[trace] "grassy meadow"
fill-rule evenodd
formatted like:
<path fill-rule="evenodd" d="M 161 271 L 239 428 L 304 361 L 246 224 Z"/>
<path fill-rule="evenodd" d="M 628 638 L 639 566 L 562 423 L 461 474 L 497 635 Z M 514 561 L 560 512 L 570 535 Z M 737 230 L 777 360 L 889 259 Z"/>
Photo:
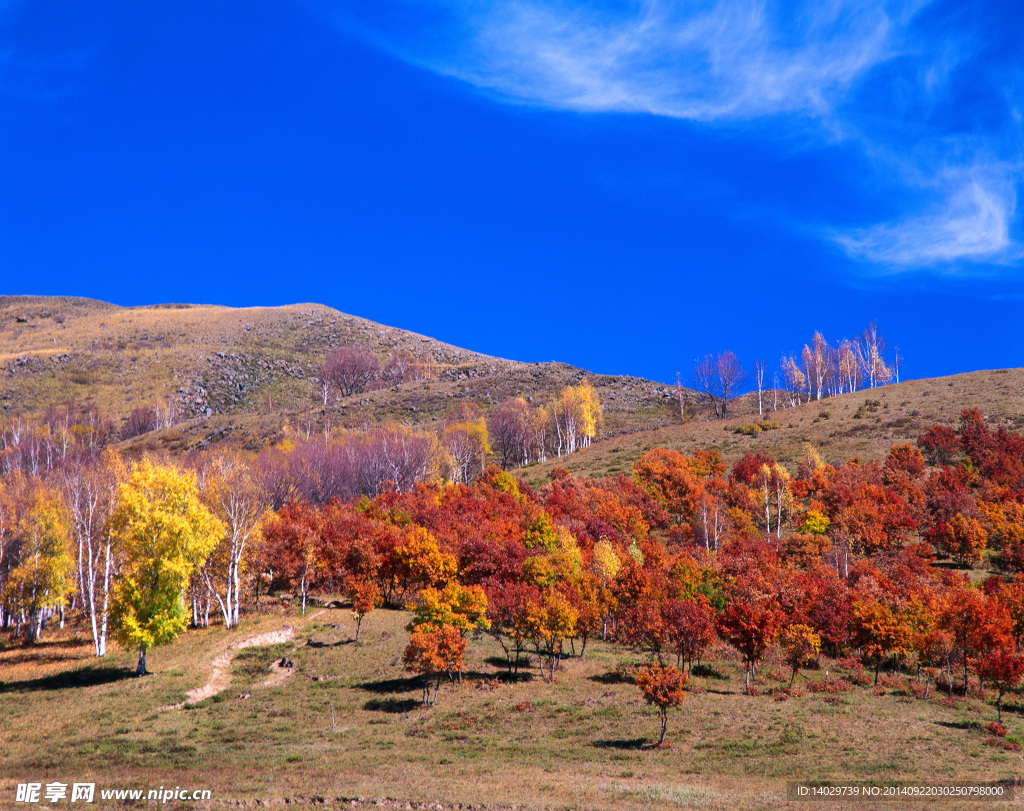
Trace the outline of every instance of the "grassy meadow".
<path fill-rule="evenodd" d="M 1024 738 L 1024 699 L 1012 694 L 1004 701 L 1005 740 L 992 738 L 983 726 L 995 719 L 994 695 L 946 698 L 942 693 L 923 700 L 913 674 L 884 674 L 878 689 L 867 674 L 822 657 L 818 669 L 798 675 L 792 695 L 784 691 L 791 675 L 777 657 L 758 669 L 756 696 L 743 695 L 743 671 L 735 653 L 721 644 L 695 675 L 683 706 L 669 715 L 668 748 L 655 749 L 659 719 L 621 669 L 642 661 L 635 652 L 598 641 L 589 644 L 584 657 L 568 657 L 552 685 L 541 680 L 535 657 L 518 682 L 503 681 L 504 658 L 495 640 L 485 636 L 470 642 L 464 684 L 442 686 L 435 708 L 422 708 L 420 682 L 401 669 L 407 612 L 379 610 L 365 618 L 359 644 L 350 610 L 312 608 L 304 618 L 293 609 L 277 606 L 229 632 L 217 627 L 189 632 L 149 656 L 153 676 L 134 678 L 135 653 L 116 650 L 101 661 L 90 656 L 88 632 L 78 627 L 49 631 L 35 647 L 8 646 L 0 652 L 0 806 L 7 807 L 19 781 L 91 781 L 102 787 L 188 786 L 213 789 L 212 808 L 313 804 L 398 807 L 602 809 L 667 808 L 770 808 L 807 806 L 787 799 L 791 781 L 845 781 L 917 784 L 989 782 L 1020 777 L 1024 763 L 1014 744 Z M 210 678 L 210 661 L 233 643 L 290 624 L 296 633 L 288 643 L 237 651 L 227 689 L 192 706 L 171 708 Z M 285 656 L 294 661 L 293 676 L 276 686 L 264 686 L 276 661 Z M 812 690 L 825 677 L 848 681 L 848 689 L 830 693 Z"/>

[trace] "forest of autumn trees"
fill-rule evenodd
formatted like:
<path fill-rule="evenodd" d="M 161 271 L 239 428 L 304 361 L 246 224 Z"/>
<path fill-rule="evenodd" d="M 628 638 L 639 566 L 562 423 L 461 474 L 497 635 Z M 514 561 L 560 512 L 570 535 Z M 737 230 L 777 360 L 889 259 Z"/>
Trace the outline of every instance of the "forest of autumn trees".
<path fill-rule="evenodd" d="M 566 654 L 584 655 L 589 639 L 603 637 L 647 654 L 663 669 L 674 667 L 684 674 L 721 639 L 734 648 L 746 668 L 749 689 L 768 651 L 779 645 L 792 669 L 791 681 L 821 655 L 852 657 L 874 670 L 912 668 L 950 693 L 989 673 L 1015 673 L 1024 616 L 1024 485 L 1024 437 L 1002 429 L 991 431 L 976 411 L 965 411 L 956 429 L 939 426 L 924 434 L 917 445 L 896 446 L 883 461 L 826 465 L 811 451 L 793 474 L 764 455 L 748 454 L 729 468 L 714 450 L 688 455 L 661 449 L 649 450 L 634 466 L 633 475 L 581 480 L 558 468 L 538 491 L 492 467 L 472 484 L 418 485 L 407 493 L 391 491 L 370 499 L 286 508 L 266 527 L 266 559 L 276 588 L 329 592 L 363 583 L 387 606 L 417 606 L 407 665 L 429 679 L 432 701 L 445 673 L 455 679 L 462 668 L 461 642 L 469 632 L 493 637 L 514 675 L 523 651 L 534 651 L 545 679 L 554 679 Z M 976 587 L 962 572 L 987 555 L 1000 571 Z"/>
<path fill-rule="evenodd" d="M 173 639 L 186 625 L 237 624 L 270 592 L 292 594 L 302 608 L 321 595 L 347 595 L 360 629 L 380 607 L 412 610 L 404 666 L 423 677 L 425 703 L 435 702 L 443 682 L 462 678 L 467 639 L 491 638 L 514 679 L 530 652 L 542 679 L 555 681 L 568 656 L 585 656 L 590 640 L 600 639 L 639 653 L 647 662 L 635 680 L 662 718 L 680 702 L 694 667 L 728 646 L 745 671 L 745 689 L 756 693 L 759 669 L 774 650 L 788 663 L 790 683 L 825 654 L 873 671 L 916 672 L 924 694 L 994 688 L 998 707 L 1024 673 L 1019 647 L 1024 629 L 1024 435 L 989 425 L 977 410 L 964 410 L 955 426 L 935 425 L 910 445 L 895 445 L 883 460 L 825 464 L 810 445 L 794 470 L 759 452 L 727 464 L 716 450 L 647 450 L 628 475 L 578 479 L 560 467 L 536 490 L 489 462 L 493 458 L 512 465 L 587 444 L 600 423 L 600 405 L 587 384 L 564 390 L 550 406 L 534 406 L 516 398 L 489 411 L 460 405 L 430 433 L 395 424 L 307 439 L 293 436 L 257 455 L 199 452 L 179 461 L 125 460 L 106 444 L 113 433 L 88 409 L 70 405 L 37 424 L 5 428 L 0 485 L 0 628 L 30 645 L 73 611 L 84 615 L 98 656 L 106 654 L 108 634 L 139 651 L 141 674 L 147 649 Z M 965 574 L 983 562 L 993 571 L 980 581 Z M 149 528 L 178 526 L 173 538 Z"/>
<path fill-rule="evenodd" d="M 684 454 L 655 448 L 636 461 L 631 476 L 580 479 L 557 467 L 546 485 L 535 490 L 492 465 L 468 481 L 429 477 L 356 495 L 280 481 L 293 459 L 307 453 L 299 443 L 273 449 L 252 460 L 204 453 L 187 469 L 147 460 L 128 466 L 115 453 L 71 445 L 63 464 L 38 477 L 12 467 L 0 490 L 0 626 L 30 644 L 71 609 L 87 616 L 99 656 L 106 650 L 106 628 L 143 653 L 184 628 L 217 620 L 232 626 L 268 591 L 293 593 L 303 607 L 315 594 L 348 594 L 361 627 L 380 606 L 414 609 L 405 665 L 424 677 L 426 701 L 433 702 L 443 681 L 460 678 L 467 637 L 483 634 L 493 639 L 514 678 L 526 651 L 537 656 L 539 676 L 554 681 L 567 656 L 584 656 L 591 638 L 612 641 L 647 656 L 652 664 L 637 680 L 660 713 L 675 705 L 692 669 L 725 641 L 744 665 L 747 689 L 753 692 L 759 666 L 771 650 L 781 650 L 795 677 L 823 654 L 854 659 L 875 672 L 911 668 L 929 685 L 953 694 L 981 681 L 1003 695 L 1022 675 L 1019 647 L 1024 620 L 1024 436 L 1001 428 L 992 430 L 977 411 L 966 410 L 956 426 L 933 426 L 913 445 L 895 446 L 883 461 L 825 465 L 811 448 L 793 472 L 763 454 L 747 454 L 729 467 L 714 449 Z M 149 516 L 170 508 L 192 527 L 190 536 L 156 552 L 140 545 Z M 138 591 L 154 556 L 176 556 L 175 575 L 148 594 Z M 977 584 L 963 573 L 986 559 L 998 571 Z M 471 411 L 455 413 L 443 431 L 480 422 Z M 158 617 L 148 631 L 131 618 Z M 159 492 L 179 492 L 161 508 Z"/>
<path fill-rule="evenodd" d="M 506 466 L 544 459 L 549 451 L 564 455 L 589 444 L 601 426 L 601 408 L 593 388 L 585 382 L 563 390 L 549 408 L 532 406 L 521 398 L 510 399 L 485 413 L 477 406 L 464 403 L 448 414 L 435 432 L 389 422 L 364 431 L 338 431 L 306 439 L 290 432 L 282 442 L 260 454 L 192 452 L 183 466 L 171 465 L 181 475 L 195 477 L 196 498 L 223 528 L 223 536 L 190 568 L 182 582 L 194 626 L 207 626 L 213 609 L 229 628 L 239 623 L 244 582 L 252 587 L 251 561 L 260 544 L 267 511 L 298 503 L 317 504 L 412 490 L 419 483 L 473 482 L 488 465 L 493 454 L 489 436 L 496 436 L 498 460 Z M 65 608 L 86 611 L 97 655 L 105 655 L 117 593 L 130 574 L 134 552 L 118 534 L 118 516 L 129 498 L 124 485 L 138 473 L 111 448 L 140 417 L 133 413 L 120 431 L 92 405 L 71 401 L 50 407 L 39 421 L 16 419 L 0 426 L 0 626 L 35 641 L 54 615 L 63 626 Z M 360 593 L 360 605 L 368 604 L 365 590 Z M 309 579 L 300 578 L 303 596 Z"/>

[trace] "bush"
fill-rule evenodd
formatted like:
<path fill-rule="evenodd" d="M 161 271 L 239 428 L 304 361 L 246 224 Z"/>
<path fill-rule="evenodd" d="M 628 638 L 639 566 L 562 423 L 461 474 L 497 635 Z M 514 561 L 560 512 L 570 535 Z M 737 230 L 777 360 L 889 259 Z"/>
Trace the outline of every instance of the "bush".
<path fill-rule="evenodd" d="M 735 433 L 751 436 L 756 436 L 765 431 L 780 429 L 780 424 L 766 418 L 755 422 L 741 426 L 735 430 Z"/>
<path fill-rule="evenodd" d="M 832 676 L 819 680 L 809 680 L 807 684 L 809 691 L 816 693 L 828 693 L 832 694 L 846 692 L 853 688 L 851 683 L 844 679 Z"/>
<path fill-rule="evenodd" d="M 853 683 L 862 686 L 872 685 L 874 683 L 874 679 L 872 675 L 862 670 L 852 673 L 851 679 Z"/>

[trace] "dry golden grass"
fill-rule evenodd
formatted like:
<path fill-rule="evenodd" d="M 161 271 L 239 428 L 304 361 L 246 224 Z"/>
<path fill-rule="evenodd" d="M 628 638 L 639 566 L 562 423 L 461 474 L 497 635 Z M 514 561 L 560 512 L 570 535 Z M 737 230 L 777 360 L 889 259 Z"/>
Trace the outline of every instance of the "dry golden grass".
<path fill-rule="evenodd" d="M 915 442 L 918 435 L 935 423 L 956 424 L 962 409 L 977 407 L 995 427 L 1001 425 L 1018 431 L 1024 428 L 1024 369 L 973 372 L 949 377 L 910 381 L 765 413 L 766 418 L 779 424 L 780 428 L 749 437 L 736 431 L 757 419 L 756 395 L 745 395 L 732 407 L 736 415 L 726 420 L 698 420 L 604 440 L 571 456 L 534 465 L 516 472 L 532 485 L 545 481 L 554 467 L 563 466 L 575 474 L 597 476 L 630 471 L 632 462 L 647 450 L 661 446 L 689 453 L 698 448 L 718 448 L 729 462 L 737 461 L 746 450 L 765 452 L 794 469 L 808 443 L 828 462 L 835 463 L 854 458 L 882 460 L 892 445 Z"/>
<path fill-rule="evenodd" d="M 6 745 L 0 755 L 0 798 L 11 798 L 16 782 L 87 779 L 106 787 L 176 785 L 212 788 L 216 807 L 283 801 L 393 798 L 401 808 L 406 802 L 501 807 L 608 809 L 671 808 L 797 808 L 786 795 L 789 782 L 818 780 L 916 784 L 988 782 L 1021 774 L 1022 754 L 988 744 L 982 726 L 996 717 L 991 700 L 925 701 L 908 696 L 911 678 L 894 676 L 881 696 L 868 685 L 834 695 L 812 693 L 784 700 L 766 693 L 787 683 L 789 674 L 777 659 L 759 668 L 760 697 L 742 696 L 742 674 L 735 655 L 722 646 L 706 675 L 697 677 L 683 707 L 669 716 L 669 749 L 651 749 L 658 728 L 656 712 L 641 701 L 638 689 L 615 676 L 617 665 L 638 661 L 639 655 L 612 645 L 592 642 L 584 658 L 568 658 L 554 685 L 545 683 L 529 668 L 532 679 L 514 683 L 491 683 L 501 672 L 498 646 L 487 637 L 470 642 L 466 683 L 442 687 L 436 708 L 419 707 L 420 685 L 400 668 L 408 613 L 378 610 L 364 620 L 364 642 L 353 645 L 354 623 L 348 610 L 331 610 L 313 619 L 275 614 L 247 618 L 241 629 L 192 631 L 149 657 L 156 674 L 140 680 L 130 677 L 133 653 L 118 651 L 97 663 L 74 631 L 52 637 L 67 643 L 0 650 L 0 727 Z M 287 623 L 296 625 L 294 641 L 268 649 L 248 648 L 235 658 L 233 684 L 224 692 L 190 709 L 157 711 L 207 679 L 209 662 L 232 642 Z M 297 675 L 278 688 L 259 688 L 271 662 L 284 654 L 295 660 Z M 1024 702 L 1015 694 L 1005 701 L 1004 722 L 1016 740 L 1024 734 Z M 813 672 L 798 678 L 797 685 L 824 675 Z M 822 668 L 838 674 L 836 663 L 823 659 Z"/>
<path fill-rule="evenodd" d="M 168 305 L 126 308 L 87 299 L 0 296 L 0 418 L 33 413 L 69 397 L 96 402 L 105 414 L 121 422 L 135 407 L 174 404 L 184 422 L 131 443 L 130 448 L 181 451 L 205 439 L 257 450 L 279 436 L 284 425 L 317 431 L 325 425 L 359 427 L 389 419 L 413 423 L 431 423 L 461 402 L 477 402 L 486 407 L 519 394 L 543 402 L 587 374 L 564 363 L 529 364 L 493 358 L 313 304 L 241 309 L 203 305 Z M 345 343 L 362 343 L 383 358 L 402 348 L 412 353 L 436 379 L 411 382 L 323 406 L 313 377 L 330 349 Z M 672 399 L 662 385 L 630 377 L 589 375 L 606 404 L 606 420 L 609 432 L 629 431 L 667 424 L 673 419 Z"/>

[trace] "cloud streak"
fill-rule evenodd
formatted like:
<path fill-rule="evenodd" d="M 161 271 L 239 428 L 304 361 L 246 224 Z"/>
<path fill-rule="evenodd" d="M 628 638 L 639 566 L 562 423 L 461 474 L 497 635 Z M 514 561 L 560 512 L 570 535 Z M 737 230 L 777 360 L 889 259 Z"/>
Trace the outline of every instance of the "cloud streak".
<path fill-rule="evenodd" d="M 1021 169 L 996 162 L 963 168 L 949 168 L 941 172 L 934 185 L 939 202 L 929 211 L 894 222 L 832 234 L 835 241 L 852 257 L 888 267 L 904 269 L 954 263 L 961 261 L 1009 264 L 1022 258 L 1021 248 L 1011 239 L 1010 226 L 1016 210 L 1016 184 Z"/>
<path fill-rule="evenodd" d="M 443 40 L 443 46 L 431 48 L 416 31 L 403 42 L 392 40 L 392 48 L 409 61 L 521 102 L 586 112 L 630 112 L 704 121 L 743 119 L 785 112 L 827 114 L 834 100 L 867 70 L 895 54 L 892 34 L 917 4 L 853 3 L 836 0 L 830 3 L 809 3 L 781 14 L 754 0 L 729 0 L 712 4 L 668 3 L 657 0 L 615 4 L 612 8 L 543 0 L 518 0 L 494 4 L 441 4 L 457 18 L 458 36 Z M 413 5 L 437 9 L 436 3 Z"/>
<path fill-rule="evenodd" d="M 802 2 L 784 7 L 755 0 L 681 2 L 612 0 L 584 4 L 567 0 L 508 0 L 499 4 L 465 0 L 389 0 L 409 18 L 430 19 L 431 30 L 413 24 L 367 34 L 403 60 L 468 83 L 506 101 L 586 113 L 646 114 L 716 125 L 761 121 L 770 137 L 793 137 L 795 122 L 813 122 L 816 145 L 823 148 L 843 140 L 859 144 L 878 174 L 874 184 L 885 189 L 880 206 L 902 198 L 907 209 L 890 222 L 816 230 L 859 262 L 900 271 L 959 263 L 1009 264 L 1022 256 L 1011 234 L 1022 165 L 974 133 L 978 156 L 990 151 L 997 156 L 958 165 L 955 145 L 948 154 L 930 148 L 950 133 L 929 132 L 931 107 L 904 128 L 909 135 L 864 131 L 861 111 L 877 99 L 857 96 L 874 73 L 905 59 L 914 82 L 908 94 L 916 104 L 940 97 L 968 49 L 954 29 L 937 40 L 913 35 L 913 25 L 930 0 L 898 0 Z M 929 156 L 911 161 L 912 152 Z"/>

